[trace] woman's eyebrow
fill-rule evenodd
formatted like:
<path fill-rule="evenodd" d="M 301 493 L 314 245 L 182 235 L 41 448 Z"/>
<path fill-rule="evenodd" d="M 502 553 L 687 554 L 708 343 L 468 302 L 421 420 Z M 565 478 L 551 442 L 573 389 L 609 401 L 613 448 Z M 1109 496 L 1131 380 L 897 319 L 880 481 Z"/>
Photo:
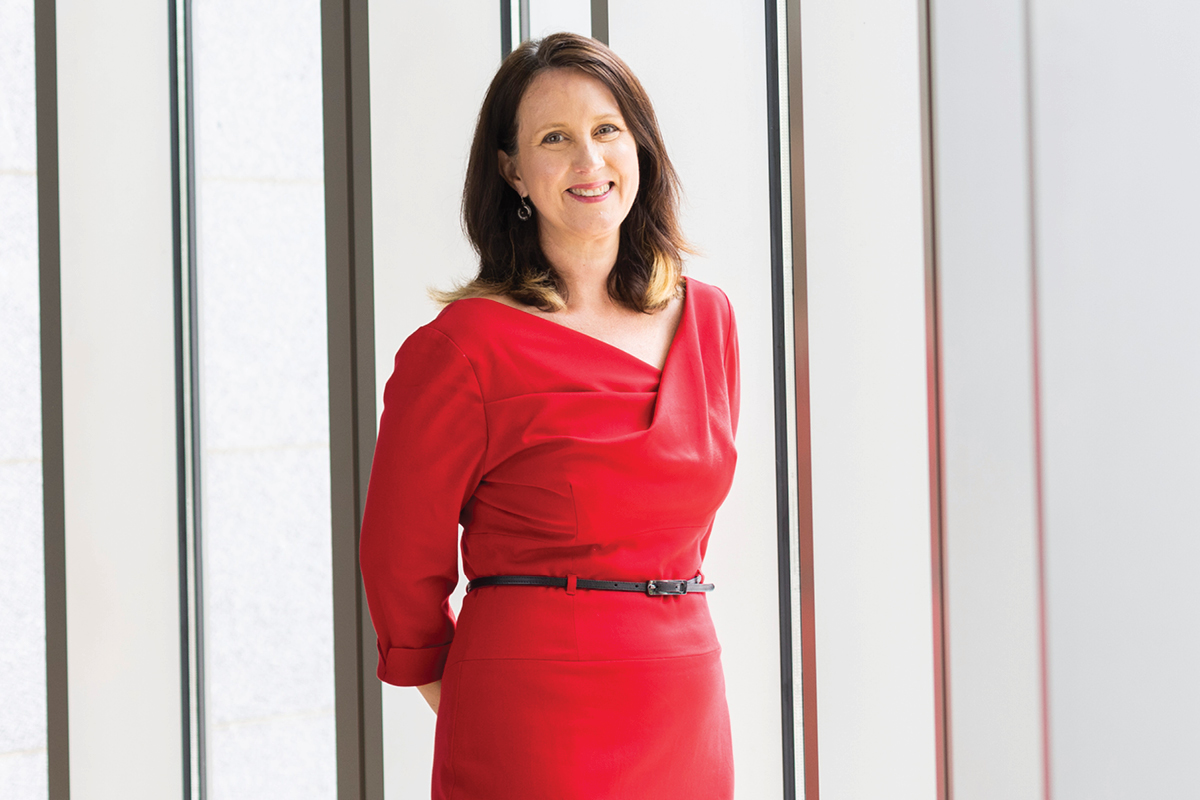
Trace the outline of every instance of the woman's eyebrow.
<path fill-rule="evenodd" d="M 611 119 L 623 119 L 621 112 L 615 109 L 610 111 L 605 111 L 594 115 L 591 119 L 593 123 L 597 121 Z M 566 122 L 559 121 L 555 122 L 549 122 L 543 123 L 533 130 L 540 132 L 552 128 L 565 128 L 571 126 Z"/>

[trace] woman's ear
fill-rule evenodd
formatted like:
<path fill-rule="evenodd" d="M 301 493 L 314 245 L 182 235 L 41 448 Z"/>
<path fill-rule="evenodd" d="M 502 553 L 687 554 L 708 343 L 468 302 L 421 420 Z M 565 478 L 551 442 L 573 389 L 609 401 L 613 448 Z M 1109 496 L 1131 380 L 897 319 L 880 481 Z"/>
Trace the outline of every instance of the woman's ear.
<path fill-rule="evenodd" d="M 523 182 L 519 176 L 515 159 L 501 148 L 498 152 L 499 169 L 500 173 L 507 183 L 522 197 L 528 196 L 528 192 L 525 190 Z"/>

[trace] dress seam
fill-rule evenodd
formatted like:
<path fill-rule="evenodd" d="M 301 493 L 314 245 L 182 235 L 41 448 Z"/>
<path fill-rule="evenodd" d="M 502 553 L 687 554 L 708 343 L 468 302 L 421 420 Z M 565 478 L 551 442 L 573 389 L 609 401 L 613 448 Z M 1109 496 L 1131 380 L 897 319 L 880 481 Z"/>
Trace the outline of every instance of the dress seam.
<path fill-rule="evenodd" d="M 428 326 L 431 331 L 435 332 L 447 340 L 463 358 L 468 365 L 475 381 L 480 400 L 480 410 L 483 420 L 485 435 L 485 445 L 482 463 L 486 464 L 488 448 L 490 444 L 490 433 L 486 409 L 488 402 L 485 397 L 476 367 L 470 357 L 457 343 L 450 335 L 436 327 Z"/>
<path fill-rule="evenodd" d="M 719 644 L 715 649 L 698 653 L 684 654 L 673 656 L 663 656 L 639 658 L 607 659 L 560 659 L 515 657 L 465 658 L 458 660 L 457 664 L 486 661 L 523 661 L 543 663 L 580 664 L 600 664 L 623 663 L 676 660 L 688 658 L 692 658 L 721 653 L 722 649 Z"/>
<path fill-rule="evenodd" d="M 575 532 L 574 543 L 578 544 L 580 531 L 579 522 L 578 507 L 574 492 L 574 486 L 572 482 L 568 481 L 568 487 L 570 491 L 572 510 L 575 521 Z M 577 614 L 577 604 L 576 599 L 572 597 L 571 605 L 573 629 L 575 638 L 576 658 L 581 660 L 581 654 L 579 650 L 579 634 Z M 571 560 L 575 562 L 575 556 Z"/>
<path fill-rule="evenodd" d="M 494 531 L 480 531 L 470 530 L 471 536 L 499 536 L 541 542 L 547 541 L 543 538 L 538 536 L 530 536 L 514 533 Z"/>
<path fill-rule="evenodd" d="M 723 349 L 723 362 L 728 363 L 729 348 L 731 339 L 730 332 L 730 322 L 733 317 L 732 305 L 726 293 L 717 287 L 726 303 L 727 309 L 727 314 L 726 323 L 724 327 L 724 331 L 725 341 Z"/>
<path fill-rule="evenodd" d="M 598 389 L 591 386 L 577 389 L 565 389 L 560 391 L 544 390 L 526 392 L 482 401 L 485 407 L 507 402 L 546 395 L 583 395 L 600 394 L 633 395 L 657 395 L 657 389 L 645 391 L 638 389 L 623 390 L 607 389 Z"/>
<path fill-rule="evenodd" d="M 461 705 L 460 698 L 456 698 L 454 712 L 451 722 L 451 727 L 450 740 L 447 744 L 447 760 L 451 776 L 451 784 L 447 796 L 447 800 L 452 800 L 457 786 L 457 779 L 456 764 L 454 756 L 454 741 L 457 737 L 458 731 L 457 718 L 459 709 Z M 460 690 L 463 683 L 462 668 L 459 668 L 459 684 Z"/>

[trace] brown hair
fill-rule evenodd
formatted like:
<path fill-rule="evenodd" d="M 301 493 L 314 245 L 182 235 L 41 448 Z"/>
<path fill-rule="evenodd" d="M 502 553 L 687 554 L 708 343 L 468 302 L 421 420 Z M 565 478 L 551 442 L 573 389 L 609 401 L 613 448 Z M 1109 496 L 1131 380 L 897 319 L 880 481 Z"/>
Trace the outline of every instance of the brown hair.
<path fill-rule="evenodd" d="M 625 63 L 603 43 L 577 34 L 557 33 L 521 45 L 503 61 L 485 96 L 472 142 L 463 195 L 462 210 L 464 228 L 481 261 L 477 277 L 449 292 L 430 292 L 442 304 L 473 295 L 501 294 L 548 311 L 564 307 L 566 287 L 541 250 L 536 226 L 517 218 L 521 198 L 501 176 L 498 151 L 516 155 L 517 107 L 534 78 L 544 70 L 575 68 L 601 81 L 612 93 L 636 142 L 640 177 L 638 194 L 621 228 L 618 258 L 608 278 L 608 294 L 621 305 L 646 313 L 667 305 L 682 283 L 682 253 L 691 252 L 678 225 L 679 179 L 666 153 L 658 123 L 647 93 Z"/>

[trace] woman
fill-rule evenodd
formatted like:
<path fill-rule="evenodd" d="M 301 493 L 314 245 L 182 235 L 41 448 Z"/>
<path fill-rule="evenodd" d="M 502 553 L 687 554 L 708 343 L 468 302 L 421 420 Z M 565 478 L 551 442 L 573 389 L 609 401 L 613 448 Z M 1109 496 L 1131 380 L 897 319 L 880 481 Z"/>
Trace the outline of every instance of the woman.
<path fill-rule="evenodd" d="M 463 192 L 466 229 L 481 258 L 476 279 L 445 296 L 441 314 L 404 341 L 387 387 L 362 527 L 361 566 L 379 646 L 379 677 L 388 683 L 419 687 L 437 715 L 432 797 L 460 800 L 515 798 L 618 798 L 680 794 L 693 800 L 727 800 L 734 795 L 730 730 L 720 658 L 700 570 L 714 516 L 732 481 L 738 400 L 738 350 L 732 310 L 721 290 L 681 275 L 683 240 L 677 226 L 677 181 L 646 93 L 624 63 L 601 43 L 573 34 L 558 34 L 519 47 L 502 65 L 483 100 Z M 468 589 L 457 622 L 446 600 L 457 583 L 458 524 Z"/>

